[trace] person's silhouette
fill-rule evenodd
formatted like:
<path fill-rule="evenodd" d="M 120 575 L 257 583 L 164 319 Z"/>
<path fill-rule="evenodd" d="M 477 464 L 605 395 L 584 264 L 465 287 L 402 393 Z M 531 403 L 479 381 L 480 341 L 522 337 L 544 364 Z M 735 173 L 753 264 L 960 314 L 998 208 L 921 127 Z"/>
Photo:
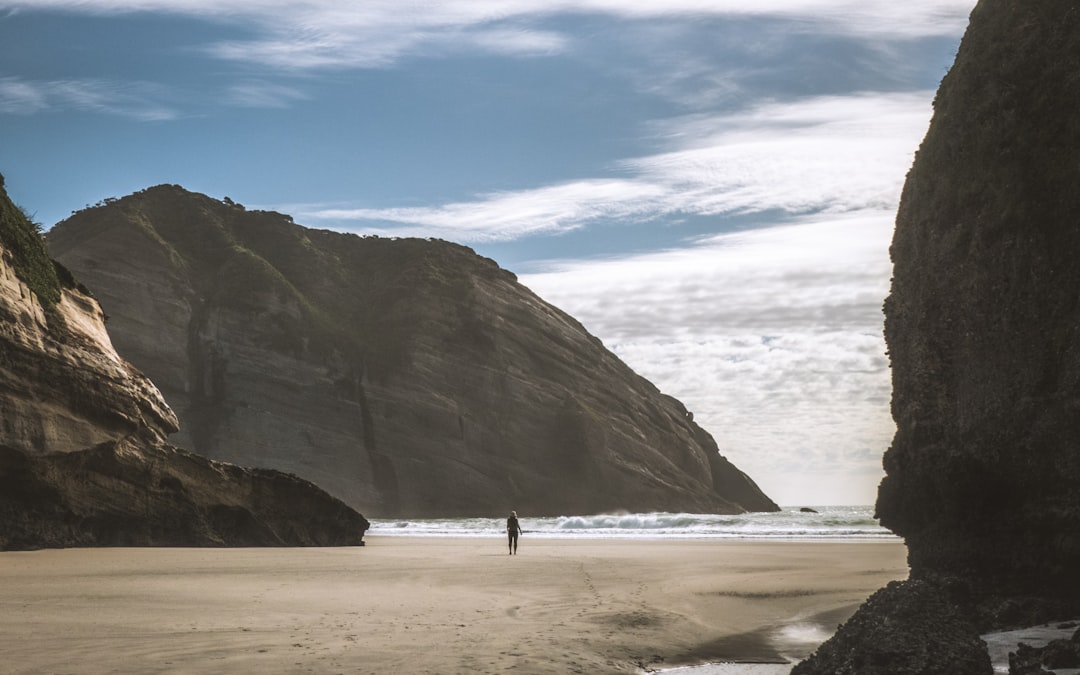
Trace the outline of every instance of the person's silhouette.
<path fill-rule="evenodd" d="M 520 526 L 516 511 L 512 511 L 507 520 L 506 528 L 508 536 L 509 554 L 516 554 L 519 536 L 523 531 Z"/>

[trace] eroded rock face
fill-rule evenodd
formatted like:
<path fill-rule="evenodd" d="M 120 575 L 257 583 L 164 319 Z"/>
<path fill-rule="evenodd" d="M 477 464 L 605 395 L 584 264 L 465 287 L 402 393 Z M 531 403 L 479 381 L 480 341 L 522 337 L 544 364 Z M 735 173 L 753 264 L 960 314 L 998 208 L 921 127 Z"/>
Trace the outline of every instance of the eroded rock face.
<path fill-rule="evenodd" d="M 165 445 L 164 438 L 177 429 L 177 419 L 153 383 L 115 353 L 105 329 L 103 313 L 95 300 L 68 278 L 51 289 L 56 300 L 44 301 L 18 274 L 19 262 L 15 250 L 0 245 L 0 549 L 116 545 L 336 545 L 360 543 L 368 522 L 353 510 L 306 481 L 273 471 L 249 470 L 207 460 Z M 0 188 L 1 244 L 14 235 L 32 243 L 37 234 Z"/>
<path fill-rule="evenodd" d="M 76 287 L 65 288 L 58 302 L 46 312 L 35 293 L 16 274 L 11 251 L 0 248 L 0 409 L 4 413 L 0 425 L 0 443 L 31 455 L 79 450 L 111 440 L 134 436 L 150 444 L 163 442 L 168 434 L 177 431 L 177 419 L 154 385 L 115 353 L 105 329 L 103 312 L 94 300 Z"/>
<path fill-rule="evenodd" d="M 970 580 L 974 593 L 1043 595 L 1080 603 L 1076 572 L 1080 567 L 1080 215 L 1080 78 L 1080 9 L 1065 0 L 982 0 L 975 9 L 954 66 L 938 90 L 933 121 L 905 185 L 891 252 L 895 268 L 891 295 L 886 304 L 886 337 L 893 365 L 893 414 L 899 428 L 884 463 L 887 475 L 880 488 L 877 510 L 884 524 L 907 539 L 913 576 L 953 575 Z"/>
<path fill-rule="evenodd" d="M 893 415 L 899 429 L 883 461 L 887 474 L 879 489 L 877 511 L 882 523 L 907 539 L 912 579 L 877 593 L 813 657 L 792 671 L 800 675 L 849 673 L 989 673 L 989 663 L 978 657 L 978 631 L 1029 625 L 1080 613 L 1080 328 L 1080 117 L 1076 113 L 1080 100 L 1080 8 L 1065 0 L 981 0 L 973 12 L 955 64 L 938 89 L 933 120 L 904 187 L 892 248 L 894 280 L 885 308 L 885 333 L 893 370 Z"/>
<path fill-rule="evenodd" d="M 0 409 L 5 413 L 0 421 L 0 443 L 30 454 L 81 450 L 99 443 L 135 435 L 150 443 L 159 443 L 177 429 L 177 419 L 154 385 L 115 353 L 104 326 L 104 317 L 97 302 L 75 287 L 66 288 L 48 316 L 37 297 L 15 273 L 11 252 L 0 247 L 0 371 Z"/>
<path fill-rule="evenodd" d="M 249 211 L 171 186 L 160 186 L 78 214 L 55 227 L 49 235 L 50 250 L 91 288 L 106 310 L 117 349 L 155 381 L 181 420 L 174 442 L 208 457 L 295 472 L 367 513 L 382 516 L 488 515 L 513 509 L 530 514 L 588 513 L 614 509 L 719 512 L 777 509 L 748 477 L 720 456 L 712 438 L 692 421 L 683 405 L 631 371 L 575 320 L 538 298 L 507 272 L 464 247 L 438 241 L 367 238 L 302 228 L 281 214 Z"/>

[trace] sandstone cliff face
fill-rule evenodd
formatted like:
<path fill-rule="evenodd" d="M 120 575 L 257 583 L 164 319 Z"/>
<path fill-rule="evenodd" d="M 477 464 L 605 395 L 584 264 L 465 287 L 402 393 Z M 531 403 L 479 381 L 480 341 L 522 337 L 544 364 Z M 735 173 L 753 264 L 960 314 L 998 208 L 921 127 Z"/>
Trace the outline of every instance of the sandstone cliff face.
<path fill-rule="evenodd" d="M 885 308 L 885 330 L 893 371 L 893 415 L 899 429 L 883 461 L 887 474 L 879 489 L 877 510 L 882 523 L 907 539 L 912 579 L 875 595 L 816 655 L 793 670 L 798 675 L 849 673 L 992 673 L 977 633 L 1080 614 L 1080 300 L 1080 75 L 1080 8 L 1065 0 L 981 0 L 974 11 L 955 63 L 938 90 L 933 121 L 905 184 L 893 242 L 894 280 Z"/>
<path fill-rule="evenodd" d="M 153 383 L 115 353 L 105 329 L 103 313 L 95 300 L 68 278 L 38 286 L 50 290 L 51 300 L 44 300 L 20 275 L 23 252 L 0 245 L 0 549 L 63 546 L 102 545 L 209 545 L 358 544 L 368 524 L 360 515 L 307 482 L 275 472 L 249 470 L 210 461 L 164 445 L 165 436 L 177 429 L 177 419 Z M 0 244 L 14 237 L 32 245 L 37 235 L 28 221 L 11 204 L 0 183 Z"/>
<path fill-rule="evenodd" d="M 777 508 L 750 479 L 720 456 L 711 437 L 692 422 L 683 406 L 634 373 L 572 319 L 518 284 L 514 276 L 466 248 L 440 241 L 377 239 L 306 229 L 277 213 L 253 212 L 172 186 L 159 186 L 76 215 L 55 227 L 48 237 L 52 253 L 90 286 L 105 308 L 118 351 L 152 377 L 180 418 L 181 431 L 172 441 L 209 457 L 286 470 L 301 475 L 369 514 L 384 516 L 490 515 L 514 508 L 530 514 L 584 513 L 614 509 L 723 512 Z"/>
<path fill-rule="evenodd" d="M 37 295 L 17 276 L 12 252 L 0 246 L 0 360 L 0 408 L 4 413 L 0 425 L 0 443 L 33 455 L 81 450 L 103 442 L 133 436 L 149 443 L 159 443 L 177 429 L 177 419 L 153 384 L 115 353 L 105 328 L 103 312 L 93 299 L 76 287 L 65 288 L 58 303 L 47 313 Z"/>

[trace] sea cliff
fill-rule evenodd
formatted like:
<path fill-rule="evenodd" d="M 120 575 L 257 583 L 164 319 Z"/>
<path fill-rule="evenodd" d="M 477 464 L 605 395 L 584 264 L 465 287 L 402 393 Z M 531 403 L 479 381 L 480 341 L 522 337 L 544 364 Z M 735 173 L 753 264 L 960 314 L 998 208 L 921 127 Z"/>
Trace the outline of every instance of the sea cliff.
<path fill-rule="evenodd" d="M 90 286 L 105 308 L 117 350 L 155 381 L 181 421 L 174 443 L 209 457 L 297 473 L 372 516 L 424 517 L 502 514 L 513 508 L 533 516 L 616 510 L 733 513 L 777 509 L 752 480 L 722 456 L 711 436 L 696 424 L 684 406 L 632 371 L 573 318 L 542 300 L 494 262 L 447 241 L 366 237 L 304 228 L 280 213 L 256 211 L 164 184 L 81 212 L 54 227 L 48 238 L 52 253 Z"/>
<path fill-rule="evenodd" d="M 882 523 L 906 539 L 912 580 L 883 591 L 796 673 L 990 673 L 978 632 L 1080 615 L 1080 443 L 1080 262 L 1080 161 L 1080 118 L 1075 114 L 1080 100 L 1080 13 L 1074 3 L 1060 0 L 980 0 L 953 65 L 937 92 L 933 120 L 905 183 L 891 250 L 895 273 L 885 311 L 885 331 L 893 373 L 893 414 L 898 431 L 883 460 L 887 475 L 879 488 L 877 510 Z M 880 640 L 873 630 L 888 624 L 890 640 Z"/>

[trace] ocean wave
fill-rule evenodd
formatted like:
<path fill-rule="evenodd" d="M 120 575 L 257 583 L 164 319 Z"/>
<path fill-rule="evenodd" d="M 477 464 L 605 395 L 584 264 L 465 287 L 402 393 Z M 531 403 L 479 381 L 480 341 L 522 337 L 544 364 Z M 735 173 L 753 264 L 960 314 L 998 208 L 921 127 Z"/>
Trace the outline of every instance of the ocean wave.
<path fill-rule="evenodd" d="M 617 513 L 531 518 L 521 513 L 521 524 L 527 535 L 554 538 L 609 538 L 642 539 L 654 538 L 697 539 L 891 539 L 896 537 L 873 518 L 873 506 L 835 506 L 831 507 L 816 507 L 816 512 L 808 513 L 795 508 L 787 508 L 775 513 L 753 513 L 734 515 L 675 513 Z M 505 522 L 504 518 L 462 518 L 454 519 L 373 520 L 369 535 L 494 537 L 504 535 Z"/>

